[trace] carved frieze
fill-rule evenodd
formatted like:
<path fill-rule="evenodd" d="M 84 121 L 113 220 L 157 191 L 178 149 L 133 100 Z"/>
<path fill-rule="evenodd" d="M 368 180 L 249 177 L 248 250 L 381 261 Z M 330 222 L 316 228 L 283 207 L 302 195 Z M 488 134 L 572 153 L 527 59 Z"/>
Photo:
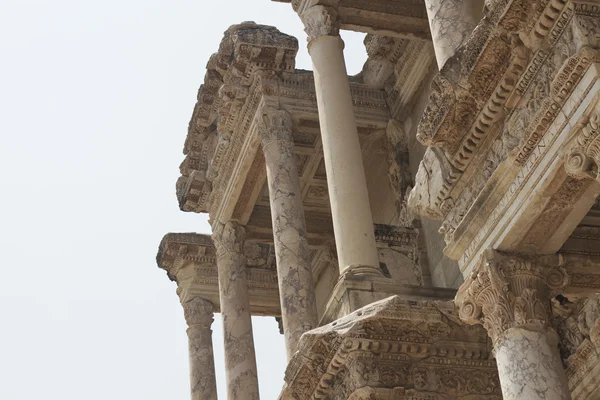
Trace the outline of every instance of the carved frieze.
<path fill-rule="evenodd" d="M 452 167 L 452 174 L 441 168 L 431 176 L 433 156 L 418 169 L 424 183 L 413 187 L 413 206 L 416 213 L 443 220 L 441 232 L 445 235 L 449 256 L 456 259 L 467 253 L 474 254 L 482 250 L 477 248 L 517 193 L 529 178 L 544 154 L 551 151 L 552 145 L 564 128 L 565 120 L 575 115 L 577 108 L 590 101 L 586 90 L 595 90 L 592 82 L 581 83 L 590 69 L 600 58 L 595 37 L 600 33 L 597 22 L 600 18 L 599 5 L 583 2 L 561 1 L 522 2 L 490 2 L 485 17 L 455 60 L 434 79 L 431 96 L 418 128 L 418 140 L 437 150 L 436 159 Z M 579 151 L 568 156 L 567 167 L 580 177 L 591 168 L 590 157 L 584 158 Z M 474 262 L 470 255 L 465 255 L 466 263 Z M 516 187 L 514 183 L 506 193 L 513 179 L 520 182 Z"/>
<path fill-rule="evenodd" d="M 301 340 L 298 353 L 291 360 L 285 374 L 286 385 L 279 399 L 361 399 L 363 394 L 376 393 L 394 393 L 400 396 L 395 398 L 459 398 L 473 396 L 483 399 L 497 399 L 501 393 L 494 360 L 490 358 L 489 348 L 484 331 L 477 327 L 471 327 L 447 316 L 452 314 L 453 304 L 446 303 L 406 301 L 395 296 L 372 304 L 330 324 L 306 333 Z"/>

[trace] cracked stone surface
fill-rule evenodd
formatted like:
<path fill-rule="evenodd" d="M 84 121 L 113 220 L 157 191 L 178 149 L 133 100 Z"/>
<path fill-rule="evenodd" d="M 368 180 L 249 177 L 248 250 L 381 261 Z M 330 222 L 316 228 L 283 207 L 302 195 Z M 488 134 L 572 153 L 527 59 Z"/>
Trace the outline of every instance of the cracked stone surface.
<path fill-rule="evenodd" d="M 208 301 L 198 297 L 183 304 L 185 318 L 188 325 L 187 333 L 189 354 L 190 372 L 191 400 L 217 400 L 217 396 L 213 349 L 211 324 L 213 323 L 213 305 Z"/>
<path fill-rule="evenodd" d="M 571 399 L 557 344 L 557 337 L 554 332 L 547 330 L 540 332 L 519 328 L 512 328 L 505 333 L 505 337 L 497 344 L 495 349 L 500 381 L 504 400 L 511 400 L 524 399 L 531 400 L 567 400 Z"/>
<path fill-rule="evenodd" d="M 426 0 L 425 2 L 430 25 L 432 38 L 439 69 L 441 69 L 449 58 L 453 56 L 458 48 L 467 41 L 471 33 L 479 21 L 483 5 L 483 1 L 471 0 Z"/>
<path fill-rule="evenodd" d="M 291 129 L 291 117 L 285 110 L 269 110 L 263 117 L 263 149 L 266 163 L 278 274 L 283 327 L 288 360 L 297 349 L 298 342 L 303 333 L 315 328 L 318 322 L 313 278 L 312 274 L 300 185 Z"/>

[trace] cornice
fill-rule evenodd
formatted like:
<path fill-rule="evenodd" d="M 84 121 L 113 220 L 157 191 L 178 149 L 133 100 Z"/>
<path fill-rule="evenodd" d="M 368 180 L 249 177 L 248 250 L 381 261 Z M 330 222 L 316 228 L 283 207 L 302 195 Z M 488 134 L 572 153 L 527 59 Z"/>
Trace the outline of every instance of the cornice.
<path fill-rule="evenodd" d="M 581 107 L 585 108 L 586 89 L 578 86 L 594 63 L 600 61 L 600 54 L 589 34 L 580 31 L 599 28 L 589 24 L 600 19 L 600 5 L 592 3 L 557 0 L 537 2 L 534 10 L 529 1 L 494 2 L 467 43 L 434 80 L 429 101 L 418 127 L 417 136 L 422 143 L 429 146 L 416 178 L 417 184 L 411 195 L 411 205 L 419 214 L 443 220 L 442 230 L 448 246 L 445 253 L 456 260 L 463 254 L 478 254 L 476 248 L 487 236 L 480 229 L 483 223 L 487 232 L 506 210 L 545 154 L 549 152 L 563 128 L 557 124 Z M 473 262 L 469 255 L 461 265 Z"/>

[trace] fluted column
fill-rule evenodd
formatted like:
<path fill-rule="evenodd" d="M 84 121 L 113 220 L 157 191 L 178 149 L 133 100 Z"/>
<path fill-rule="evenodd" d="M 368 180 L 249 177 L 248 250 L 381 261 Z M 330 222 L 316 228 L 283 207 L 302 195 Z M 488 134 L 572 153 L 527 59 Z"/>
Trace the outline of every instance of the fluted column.
<path fill-rule="evenodd" d="M 188 337 L 190 373 L 191 400 L 217 400 L 217 395 L 211 325 L 213 321 L 213 307 L 212 303 L 202 298 L 197 297 L 183 304 L 185 318 L 188 325 L 187 333 Z"/>
<path fill-rule="evenodd" d="M 216 247 L 220 302 L 223 325 L 226 377 L 228 400 L 259 400 L 259 394 L 256 359 L 253 337 L 246 272 L 246 259 L 243 253 L 243 249 L 245 238 L 245 231 L 243 227 L 234 222 L 221 223 L 217 221 L 213 225 L 213 233 L 212 237 Z"/>
<path fill-rule="evenodd" d="M 447 60 L 455 54 L 457 49 L 466 42 L 482 17 L 483 5 L 483 0 L 425 0 L 433 44 L 439 70 L 441 70 Z"/>
<path fill-rule="evenodd" d="M 473 324 L 481 323 L 486 329 L 493 342 L 503 396 L 504 400 L 570 400 L 571 398 L 558 347 L 558 337 L 551 325 L 552 314 L 550 301 L 569 281 L 564 269 L 557 266 L 550 257 L 528 258 L 488 251 L 478 269 L 467 279 L 458 292 L 456 301 L 460 308 L 460 316 L 465 322 Z"/>
<path fill-rule="evenodd" d="M 292 134 L 292 119 L 287 111 L 264 108 L 262 114 L 259 126 L 261 133 L 263 150 L 266 164 L 277 267 L 282 318 L 288 361 L 295 352 L 302 333 L 317 327 L 317 313 L 313 278 L 311 268 L 301 190 Z"/>
<path fill-rule="evenodd" d="M 309 41 L 308 50 L 312 59 L 321 133 L 336 245 L 341 275 L 347 272 L 358 274 L 381 274 L 374 235 L 374 229 L 367 188 L 361 148 L 359 141 L 351 93 L 343 53 L 343 42 L 339 35 L 339 25 L 335 9 L 323 6 L 313 6 L 304 11 L 301 15 Z"/>

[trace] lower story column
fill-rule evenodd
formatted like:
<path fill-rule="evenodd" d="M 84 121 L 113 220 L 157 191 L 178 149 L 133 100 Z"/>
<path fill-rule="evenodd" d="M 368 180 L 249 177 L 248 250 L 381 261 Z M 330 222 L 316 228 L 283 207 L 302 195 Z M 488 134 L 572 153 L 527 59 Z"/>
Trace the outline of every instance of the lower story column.
<path fill-rule="evenodd" d="M 235 222 L 228 222 L 224 224 L 217 221 L 213 225 L 213 233 L 212 237 L 216 248 L 221 312 L 223 321 L 225 360 L 228 400 L 259 400 L 259 394 L 256 359 L 253 337 L 246 272 L 246 259 L 243 253 L 245 234 L 244 228 Z"/>
<path fill-rule="evenodd" d="M 481 323 L 486 329 L 493 342 L 503 396 L 504 400 L 570 400 L 571 398 L 558 347 L 558 337 L 551 325 L 552 314 L 550 301 L 568 282 L 567 273 L 549 256 L 535 258 L 527 258 L 489 250 L 484 256 L 481 264 L 459 289 L 456 300 L 460 310 L 460 317 L 467 323 L 474 324 Z"/>
<path fill-rule="evenodd" d="M 212 303 L 202 298 L 197 297 L 183 304 L 185 318 L 188 325 L 187 331 L 189 348 L 190 377 L 191 393 L 191 400 L 217 400 L 217 395 L 211 327 L 213 320 L 213 307 Z"/>

